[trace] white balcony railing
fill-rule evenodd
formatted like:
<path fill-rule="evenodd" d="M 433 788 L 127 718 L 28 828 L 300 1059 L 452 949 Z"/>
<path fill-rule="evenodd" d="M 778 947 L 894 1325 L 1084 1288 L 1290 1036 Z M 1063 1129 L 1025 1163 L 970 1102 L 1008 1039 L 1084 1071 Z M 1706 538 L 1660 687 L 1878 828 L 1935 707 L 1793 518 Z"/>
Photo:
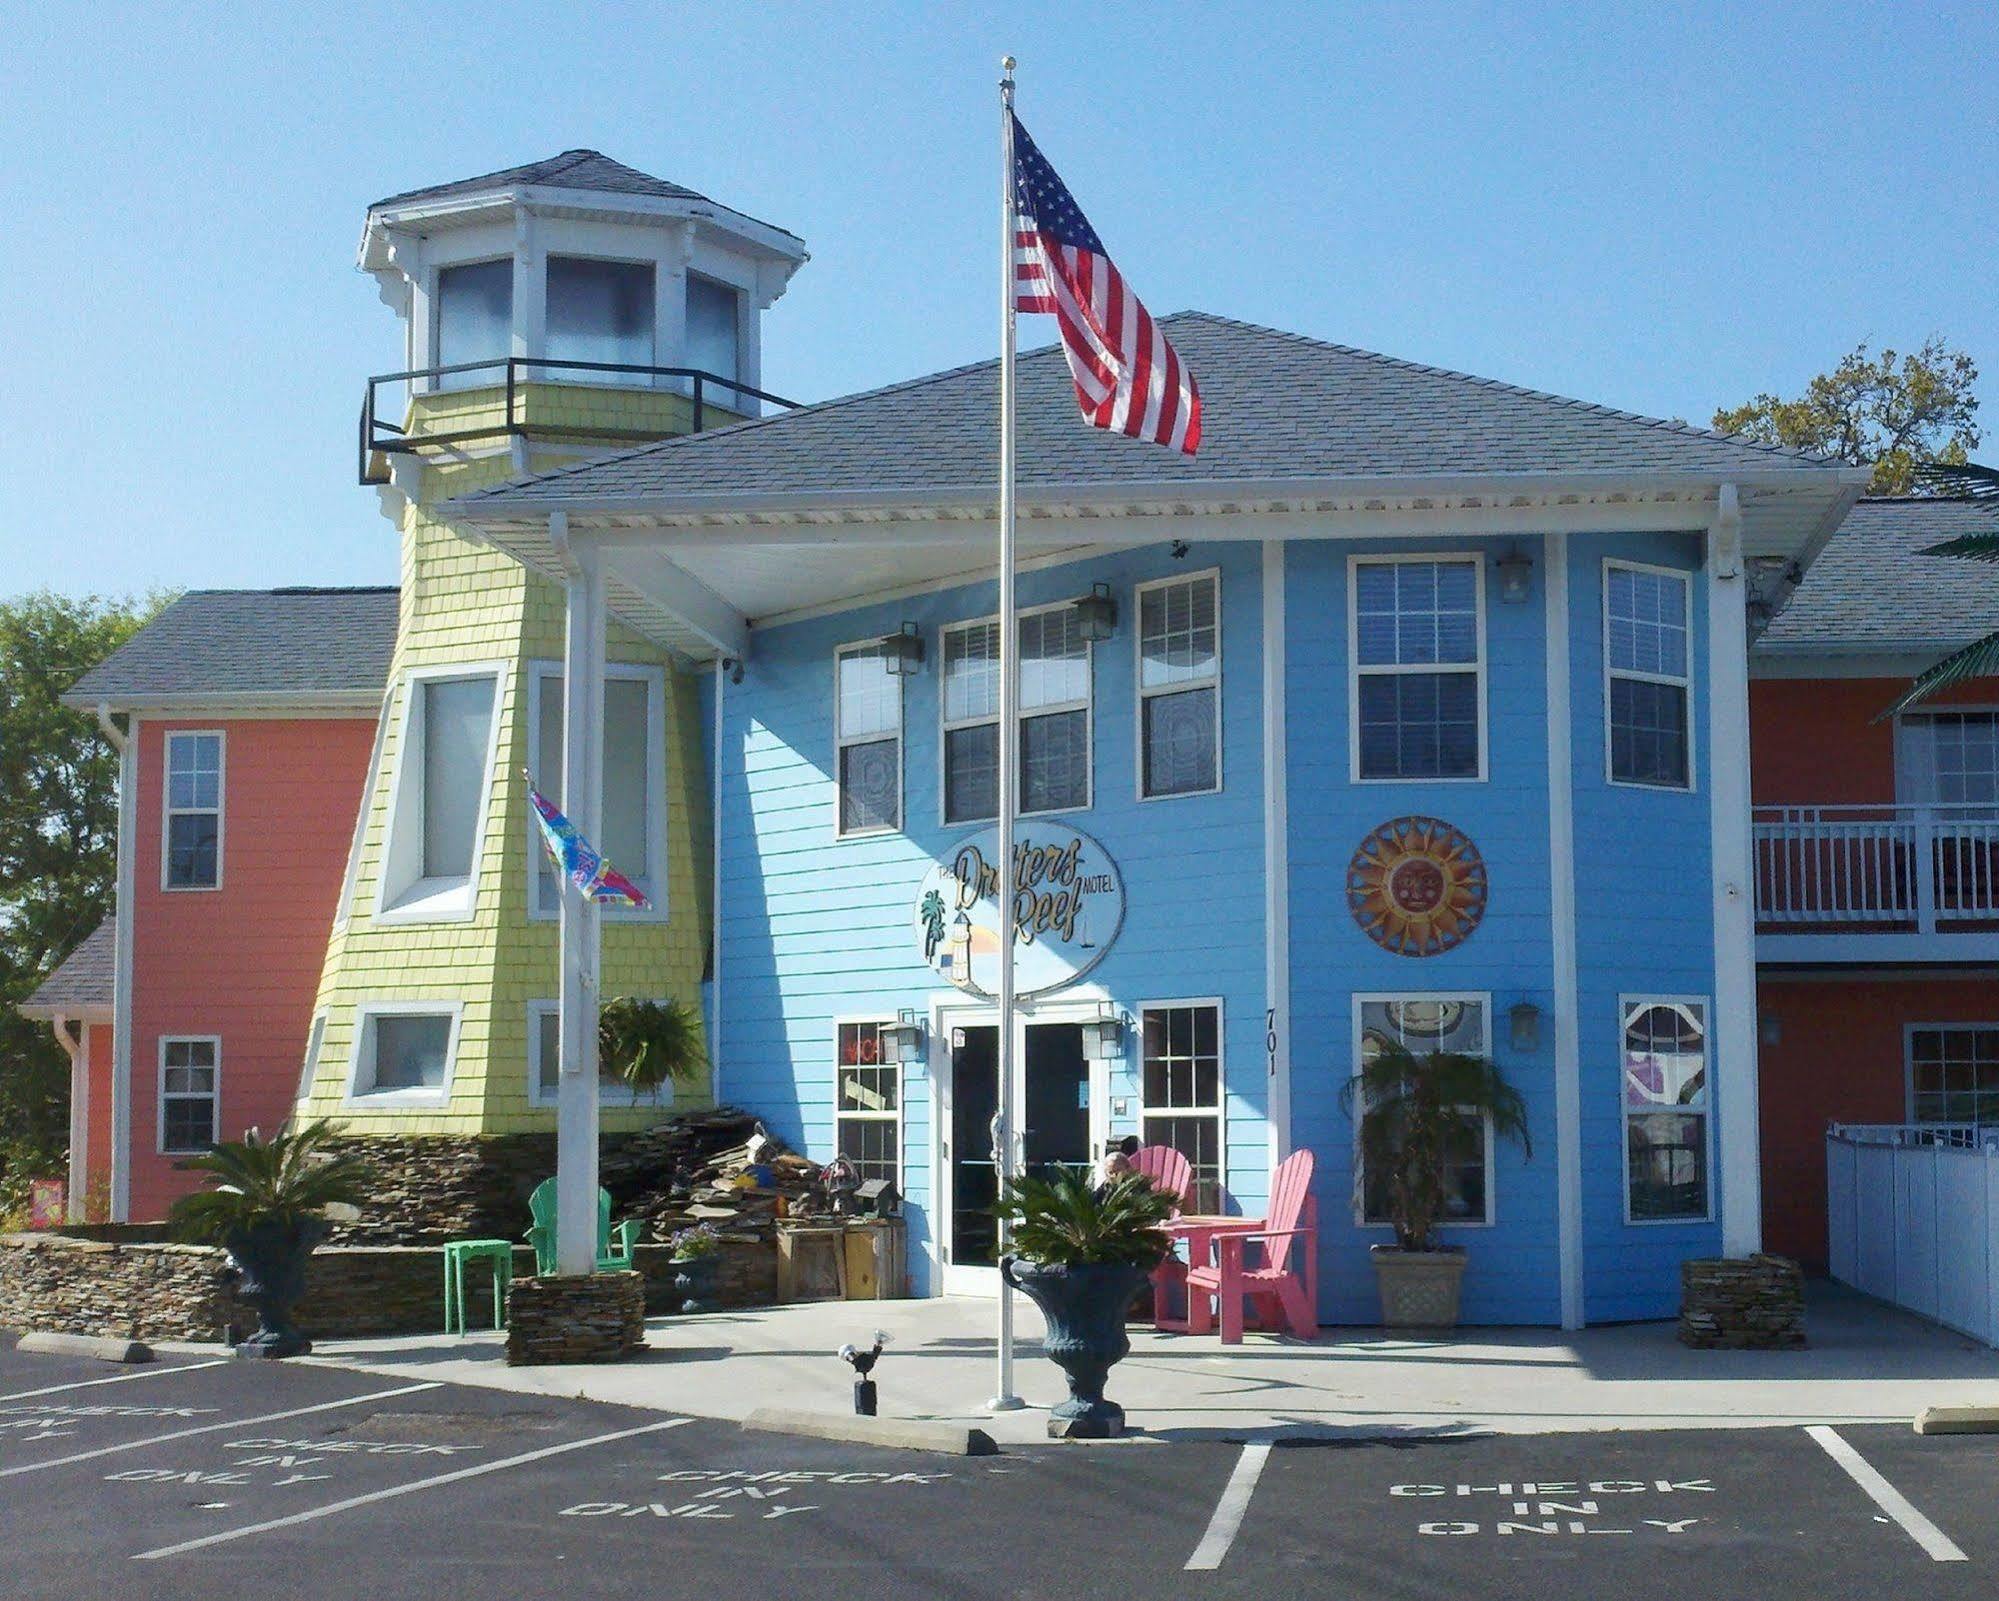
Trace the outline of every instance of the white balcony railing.
<path fill-rule="evenodd" d="M 1757 924 L 1767 929 L 1840 931 L 1895 930 L 1923 933 L 1999 924 L 1999 806 L 1757 807 L 1754 817 Z"/>

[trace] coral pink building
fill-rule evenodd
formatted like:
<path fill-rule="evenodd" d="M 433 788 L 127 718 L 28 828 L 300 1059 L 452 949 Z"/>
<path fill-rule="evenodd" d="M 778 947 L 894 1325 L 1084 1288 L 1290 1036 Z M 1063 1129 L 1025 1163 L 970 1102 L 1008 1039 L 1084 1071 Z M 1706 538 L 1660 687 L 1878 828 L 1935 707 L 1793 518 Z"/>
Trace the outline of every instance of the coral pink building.
<path fill-rule="evenodd" d="M 175 1164 L 215 1141 L 284 1122 L 297 1090 L 326 940 L 342 885 L 395 637 L 398 593 L 394 590 L 197 591 L 182 597 L 68 692 L 67 704 L 94 712 L 120 749 L 119 915 L 96 930 L 24 1008 L 50 1021 L 72 1055 L 71 1215 L 153 1221 L 194 1181 Z"/>

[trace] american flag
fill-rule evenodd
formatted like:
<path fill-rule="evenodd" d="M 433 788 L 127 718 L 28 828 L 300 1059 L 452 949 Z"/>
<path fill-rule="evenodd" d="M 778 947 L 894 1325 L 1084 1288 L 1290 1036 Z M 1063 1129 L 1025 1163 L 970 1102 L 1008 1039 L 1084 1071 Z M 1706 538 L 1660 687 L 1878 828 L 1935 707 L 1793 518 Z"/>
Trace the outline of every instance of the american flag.
<path fill-rule="evenodd" d="M 1014 248 L 1015 310 L 1055 315 L 1083 417 L 1092 426 L 1177 448 L 1191 457 L 1197 451 L 1201 429 L 1201 402 L 1195 379 L 1106 253 L 1099 236 L 1016 116 L 1012 121 L 1016 218 Z"/>

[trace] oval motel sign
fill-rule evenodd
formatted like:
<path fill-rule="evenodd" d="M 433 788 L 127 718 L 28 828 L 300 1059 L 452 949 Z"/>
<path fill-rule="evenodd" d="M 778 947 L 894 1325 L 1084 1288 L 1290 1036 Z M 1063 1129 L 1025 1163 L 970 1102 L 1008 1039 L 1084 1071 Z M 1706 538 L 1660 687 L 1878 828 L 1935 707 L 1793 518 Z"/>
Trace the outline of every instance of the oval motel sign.
<path fill-rule="evenodd" d="M 1015 824 L 1016 945 L 1015 988 L 1021 998 L 1048 993 L 1076 983 L 1099 962 L 1119 934 L 1125 914 L 1125 889 L 1114 861 L 1095 838 L 1056 822 L 1029 819 Z M 983 997 L 994 995 L 998 984 L 998 831 L 995 825 L 968 837 L 927 873 L 917 895 L 913 915 L 915 934 L 926 959 L 954 988 Z"/>

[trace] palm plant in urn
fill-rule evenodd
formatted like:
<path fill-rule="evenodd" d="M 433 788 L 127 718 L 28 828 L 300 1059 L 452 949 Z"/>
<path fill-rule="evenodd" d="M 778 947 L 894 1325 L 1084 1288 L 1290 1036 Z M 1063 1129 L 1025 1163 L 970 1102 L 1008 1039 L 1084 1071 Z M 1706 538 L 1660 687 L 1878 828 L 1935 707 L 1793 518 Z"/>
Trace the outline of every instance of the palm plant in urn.
<path fill-rule="evenodd" d="M 1162 1225 L 1172 1216 L 1176 1197 L 1156 1189 L 1143 1174 L 1125 1174 L 1094 1188 L 1081 1170 L 1057 1167 L 1042 1176 L 1024 1176 L 1008 1181 L 994 1213 L 1009 1228 L 1011 1252 L 1000 1259 L 1001 1276 L 1036 1302 L 1046 1321 L 1045 1354 L 1064 1371 L 1070 1394 L 1052 1410 L 1047 1430 L 1054 1437 L 1111 1438 L 1123 1432 L 1124 1410 L 1102 1395 L 1110 1368 L 1130 1350 L 1123 1317 L 1132 1297 L 1170 1248 Z"/>
<path fill-rule="evenodd" d="M 239 1275 L 237 1293 L 258 1311 L 259 1328 L 235 1350 L 242 1357 L 281 1358 L 310 1352 L 310 1342 L 292 1322 L 292 1308 L 303 1294 L 308 1258 L 330 1229 L 325 1213 L 330 1207 L 356 1205 L 365 1197 L 370 1171 L 354 1153 L 338 1150 L 330 1126 L 322 1121 L 263 1140 L 254 1128 L 240 1141 L 225 1141 L 178 1166 L 208 1175 L 209 1187 L 178 1199 L 168 1217 L 181 1237 L 223 1246 Z"/>
<path fill-rule="evenodd" d="M 1443 1245 L 1436 1234 L 1452 1210 L 1452 1172 L 1483 1163 L 1487 1125 L 1495 1136 L 1515 1139 L 1531 1155 L 1525 1101 L 1486 1057 L 1447 1050 L 1417 1053 L 1396 1042 L 1383 1040 L 1341 1090 L 1349 1115 L 1359 1108 L 1356 1202 L 1370 1221 L 1386 1221 L 1394 1230 L 1395 1244 L 1371 1247 L 1386 1327 L 1395 1328 L 1448 1328 L 1457 1322 L 1465 1253 L 1461 1247 Z"/>

